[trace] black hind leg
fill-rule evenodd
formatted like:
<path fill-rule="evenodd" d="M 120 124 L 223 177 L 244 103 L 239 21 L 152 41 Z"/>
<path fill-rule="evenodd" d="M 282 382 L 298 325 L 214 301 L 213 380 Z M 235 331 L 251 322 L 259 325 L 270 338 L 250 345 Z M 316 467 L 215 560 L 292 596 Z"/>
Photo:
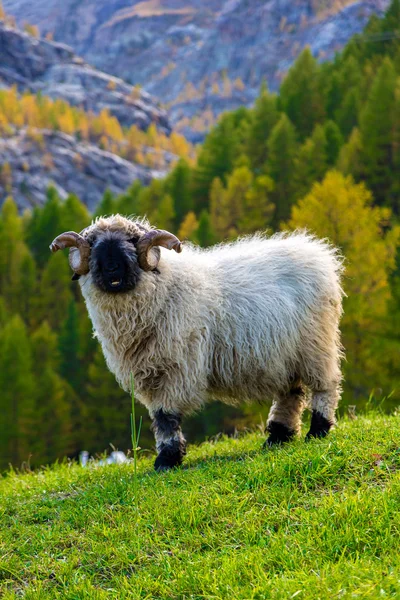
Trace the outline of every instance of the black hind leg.
<path fill-rule="evenodd" d="M 270 411 L 266 431 L 270 434 L 264 445 L 266 447 L 284 443 L 289 441 L 300 433 L 302 413 L 305 407 L 305 394 L 302 384 L 298 383 L 290 389 L 288 393 L 281 395 L 273 404 Z"/>
<path fill-rule="evenodd" d="M 340 383 L 334 382 L 326 390 L 320 391 L 313 391 L 311 402 L 312 415 L 310 429 L 306 436 L 306 440 L 313 438 L 323 438 L 328 434 L 331 428 L 335 423 L 335 415 L 340 393 Z"/>

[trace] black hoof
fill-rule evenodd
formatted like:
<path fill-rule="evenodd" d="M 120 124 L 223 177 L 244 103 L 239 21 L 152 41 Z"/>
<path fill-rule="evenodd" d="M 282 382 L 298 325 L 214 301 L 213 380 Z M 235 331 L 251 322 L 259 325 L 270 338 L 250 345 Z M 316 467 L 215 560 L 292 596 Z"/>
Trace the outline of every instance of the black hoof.
<path fill-rule="evenodd" d="M 295 431 L 289 428 L 285 425 L 281 423 L 274 421 L 270 421 L 267 427 L 267 431 L 269 432 L 269 436 L 265 443 L 263 447 L 266 448 L 272 447 L 289 441 L 295 436 Z"/>
<path fill-rule="evenodd" d="M 154 464 L 154 468 L 156 472 L 160 472 L 169 471 L 177 467 L 179 465 L 169 465 L 162 462 L 157 459 L 156 460 Z"/>
<path fill-rule="evenodd" d="M 154 469 L 159 472 L 164 471 L 170 470 L 179 466 L 182 464 L 182 459 L 175 458 L 171 457 L 166 458 L 160 455 L 158 455 L 155 461 L 154 465 Z"/>
<path fill-rule="evenodd" d="M 155 461 L 154 467 L 156 471 L 164 471 L 172 469 L 181 465 L 183 461 L 184 455 L 186 454 L 185 445 L 181 442 L 177 441 L 172 444 L 165 445 L 161 450 L 157 457 Z"/>
<path fill-rule="evenodd" d="M 312 415 L 310 429 L 306 436 L 306 441 L 315 438 L 324 438 L 329 432 L 332 426 L 332 423 L 322 415 L 319 411 L 313 410 Z"/>

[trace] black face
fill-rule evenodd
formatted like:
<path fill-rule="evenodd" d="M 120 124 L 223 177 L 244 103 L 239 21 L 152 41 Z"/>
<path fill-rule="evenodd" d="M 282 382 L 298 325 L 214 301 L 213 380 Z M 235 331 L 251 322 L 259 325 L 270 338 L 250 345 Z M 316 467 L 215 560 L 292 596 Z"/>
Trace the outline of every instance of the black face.
<path fill-rule="evenodd" d="M 97 287 L 104 292 L 115 293 L 127 292 L 133 289 L 136 285 L 140 277 L 141 270 L 137 261 L 137 256 L 135 248 L 135 240 L 127 240 L 123 239 L 117 234 L 110 234 L 106 237 L 101 239 L 93 245 L 91 252 L 90 265 L 90 271 L 94 282 Z"/>

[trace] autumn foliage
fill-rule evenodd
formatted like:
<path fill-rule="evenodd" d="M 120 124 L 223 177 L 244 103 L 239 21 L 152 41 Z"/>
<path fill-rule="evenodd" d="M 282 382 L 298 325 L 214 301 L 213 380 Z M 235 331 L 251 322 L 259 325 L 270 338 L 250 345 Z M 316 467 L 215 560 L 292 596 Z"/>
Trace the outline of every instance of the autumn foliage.
<path fill-rule="evenodd" d="M 180 134 L 173 132 L 169 137 L 157 130 L 155 124 L 150 125 L 146 132 L 133 125 L 127 129 L 122 127 L 117 119 L 105 109 L 98 114 L 88 112 L 70 105 L 62 99 L 53 100 L 40 94 L 34 94 L 27 92 L 20 95 L 15 86 L 8 89 L 0 89 L 0 135 L 4 137 L 11 136 L 17 129 L 26 128 L 33 139 L 40 139 L 40 130 L 47 129 L 58 131 L 74 136 L 81 141 L 97 144 L 103 149 L 117 154 L 126 159 L 152 168 L 161 169 L 169 166 L 171 161 L 167 159 L 167 153 L 173 154 L 172 163 L 180 157 L 193 158 L 194 152 L 190 144 Z"/>

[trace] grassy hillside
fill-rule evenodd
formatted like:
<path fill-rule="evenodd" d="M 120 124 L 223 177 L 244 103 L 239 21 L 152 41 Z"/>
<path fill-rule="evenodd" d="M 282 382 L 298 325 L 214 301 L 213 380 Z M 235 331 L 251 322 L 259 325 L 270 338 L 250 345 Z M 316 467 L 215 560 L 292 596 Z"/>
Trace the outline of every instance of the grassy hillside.
<path fill-rule="evenodd" d="M 157 474 L 152 471 L 152 458 L 143 458 L 139 463 L 137 483 L 138 497 L 135 509 L 133 465 L 83 468 L 76 465 L 61 465 L 38 473 L 10 474 L 0 481 L 1 544 L 0 549 L 0 597 L 7 599 L 23 597 L 29 599 L 151 599 L 155 598 L 192 599 L 347 598 L 400 598 L 400 557 L 398 551 L 400 539 L 400 417 L 370 415 L 353 421 L 344 420 L 328 439 L 307 443 L 299 442 L 269 451 L 260 451 L 264 436 L 257 433 L 190 448 L 185 467 L 172 473 Z"/>

